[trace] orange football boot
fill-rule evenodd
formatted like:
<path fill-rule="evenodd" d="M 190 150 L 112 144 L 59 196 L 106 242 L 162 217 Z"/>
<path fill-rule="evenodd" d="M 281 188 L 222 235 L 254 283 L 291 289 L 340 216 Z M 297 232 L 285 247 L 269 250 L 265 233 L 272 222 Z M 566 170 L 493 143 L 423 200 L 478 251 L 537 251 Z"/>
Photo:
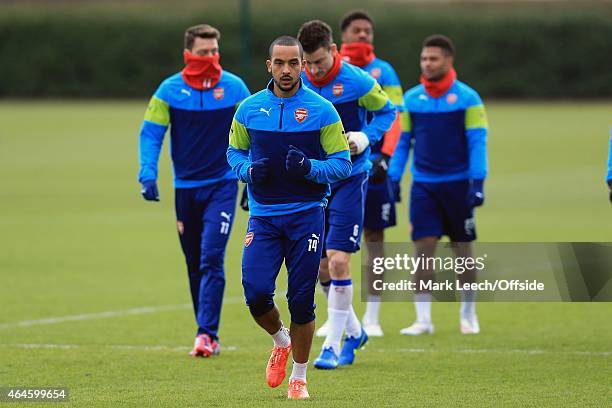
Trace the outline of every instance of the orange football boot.
<path fill-rule="evenodd" d="M 286 366 L 289 355 L 292 349 L 291 343 L 288 347 L 275 347 L 272 349 L 272 353 L 267 364 L 266 371 L 266 379 L 269 386 L 273 388 L 279 386 L 283 381 L 286 375 Z"/>
<path fill-rule="evenodd" d="M 208 334 L 201 334 L 196 337 L 193 351 L 189 353 L 192 357 L 203 357 L 205 358 L 220 354 L 220 346 L 218 342 L 214 340 L 212 340 Z"/>
<path fill-rule="evenodd" d="M 299 379 L 293 379 L 289 381 L 288 394 L 288 399 L 298 400 L 310 398 L 305 382 Z"/>

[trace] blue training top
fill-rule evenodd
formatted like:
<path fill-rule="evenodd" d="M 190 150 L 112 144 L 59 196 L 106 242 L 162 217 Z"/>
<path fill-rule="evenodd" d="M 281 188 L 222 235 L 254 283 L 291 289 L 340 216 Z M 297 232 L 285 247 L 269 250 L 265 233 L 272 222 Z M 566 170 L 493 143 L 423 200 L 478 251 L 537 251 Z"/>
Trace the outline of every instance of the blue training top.
<path fill-rule="evenodd" d="M 374 78 L 360 68 L 343 61 L 337 76 L 326 85 L 319 88 L 309 81 L 305 71 L 301 74 L 305 85 L 332 103 L 339 114 L 346 132 L 359 131 L 365 133 L 369 140 L 370 144 L 361 154 L 351 156 L 353 167 L 351 176 L 369 171 L 372 165 L 369 159 L 371 147 L 375 145 L 392 125 L 396 115 L 396 109 Z M 368 124 L 368 112 L 371 112 L 372 118 Z"/>
<path fill-rule="evenodd" d="M 330 189 L 329 184 L 343 179 L 349 176 L 352 168 L 346 139 L 340 118 L 333 105 L 300 83 L 298 91 L 290 98 L 279 98 L 273 92 L 272 80 L 267 88 L 246 99 L 237 110 L 231 128 L 227 153 L 228 162 L 240 180 L 248 184 L 250 212 L 252 216 L 268 216 L 294 213 L 319 206 L 325 206 Z M 305 177 L 297 179 L 289 174 L 286 169 L 286 157 L 290 145 L 295 146 L 307 156 L 311 163 L 311 170 Z M 269 173 L 268 179 L 263 184 L 252 185 L 249 175 L 250 162 L 268 157 Z"/>
<path fill-rule="evenodd" d="M 151 99 L 140 132 L 140 170 L 138 178 L 140 182 L 156 180 L 158 175 L 158 161 L 166 130 L 170 124 L 171 143 L 170 147 L 174 173 L 174 183 L 176 188 L 194 188 L 212 184 L 225 179 L 236 179 L 228 165 L 225 153 L 228 145 L 227 135 L 230 128 L 233 115 L 238 104 L 251 94 L 244 82 L 237 76 L 227 71 L 222 71 L 220 80 L 215 87 L 207 90 L 199 90 L 192 88 L 184 81 L 180 72 L 163 81 Z"/>
<path fill-rule="evenodd" d="M 488 125 L 483 103 L 477 92 L 457 79 L 447 92 L 437 99 L 426 93 L 423 85 L 419 85 L 407 91 L 404 96 L 405 105 L 409 115 L 408 119 L 407 130 L 403 131 L 390 164 L 388 174 L 392 181 L 400 181 L 408 161 L 410 149 L 414 146 L 414 157 L 411 169 L 414 182 L 447 182 L 467 179 L 484 180 L 487 174 L 487 154 L 486 150 Z"/>

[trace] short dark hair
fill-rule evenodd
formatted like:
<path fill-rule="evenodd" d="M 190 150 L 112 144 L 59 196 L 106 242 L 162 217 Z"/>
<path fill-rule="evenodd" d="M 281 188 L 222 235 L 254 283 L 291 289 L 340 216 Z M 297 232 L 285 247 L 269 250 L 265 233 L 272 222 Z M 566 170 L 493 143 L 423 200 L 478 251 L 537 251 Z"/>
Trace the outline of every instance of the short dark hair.
<path fill-rule="evenodd" d="M 340 28 L 343 33 L 353 21 L 358 20 L 367 20 L 374 28 L 374 22 L 370 15 L 366 12 L 361 10 L 356 10 L 348 13 L 341 19 Z"/>
<path fill-rule="evenodd" d="M 301 44 L 305 52 L 312 53 L 322 47 L 328 50 L 333 42 L 332 31 L 331 27 L 326 23 L 320 20 L 312 20 L 303 24 L 299 29 L 297 37 Z"/>
<path fill-rule="evenodd" d="M 187 49 L 192 49 L 194 43 L 196 38 L 213 38 L 219 40 L 221 36 L 219 30 L 207 24 L 201 24 L 190 27 L 185 31 L 184 40 L 184 47 Z"/>
<path fill-rule="evenodd" d="M 451 56 L 455 56 L 455 48 L 450 38 L 446 36 L 440 34 L 436 34 L 428 37 L 423 41 L 423 48 L 428 47 L 438 47 L 442 49 L 446 54 Z"/>
<path fill-rule="evenodd" d="M 269 56 L 271 59 L 274 46 L 298 46 L 299 50 L 299 55 L 301 59 L 303 56 L 303 50 L 302 46 L 299 41 L 295 38 L 287 35 L 284 35 L 277 38 L 270 44 L 269 49 Z"/>

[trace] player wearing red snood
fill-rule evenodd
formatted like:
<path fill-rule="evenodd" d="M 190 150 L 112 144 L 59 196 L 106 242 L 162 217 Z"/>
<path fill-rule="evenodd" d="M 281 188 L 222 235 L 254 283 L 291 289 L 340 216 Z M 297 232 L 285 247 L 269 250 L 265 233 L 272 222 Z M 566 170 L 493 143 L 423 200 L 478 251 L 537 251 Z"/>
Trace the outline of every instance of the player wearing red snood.
<path fill-rule="evenodd" d="M 166 131 L 170 127 L 171 151 L 174 173 L 175 199 L 178 234 L 186 262 L 197 329 L 193 356 L 208 357 L 219 353 L 218 331 L 225 281 L 223 265 L 226 246 L 231 229 L 235 207 L 237 187 L 236 177 L 227 162 L 228 136 L 236 106 L 250 94 L 244 82 L 238 77 L 222 69 L 219 60 L 219 31 L 213 27 L 203 24 L 186 29 L 183 54 L 185 65 L 184 69 L 164 80 L 150 100 L 140 132 L 140 170 L 138 179 L 142 186 L 142 195 L 146 201 L 159 201 L 157 182 L 159 156 Z"/>

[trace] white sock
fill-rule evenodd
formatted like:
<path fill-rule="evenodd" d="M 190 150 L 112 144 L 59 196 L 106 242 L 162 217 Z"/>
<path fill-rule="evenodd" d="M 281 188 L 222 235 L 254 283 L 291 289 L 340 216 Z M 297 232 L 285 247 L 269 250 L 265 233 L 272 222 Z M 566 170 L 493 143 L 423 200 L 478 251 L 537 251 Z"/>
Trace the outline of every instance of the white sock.
<path fill-rule="evenodd" d="M 328 315 L 329 327 L 327 336 L 322 348 L 332 347 L 337 356 L 340 352 L 340 345 L 342 337 L 350 311 L 353 294 L 353 288 L 351 279 L 345 280 L 332 280 L 328 301 Z"/>
<path fill-rule="evenodd" d="M 354 310 L 352 304 L 349 310 L 349 314 L 347 318 L 346 325 L 345 329 L 347 336 L 354 337 L 360 337 L 361 333 L 362 326 Z"/>
<path fill-rule="evenodd" d="M 377 295 L 367 295 L 366 310 L 364 314 L 363 321 L 364 325 L 379 325 L 379 315 L 380 309 L 381 297 Z"/>
<path fill-rule="evenodd" d="M 341 350 L 340 346 L 343 333 L 349 313 L 347 310 L 340 310 L 328 308 L 328 321 L 329 323 L 328 332 L 322 347 L 323 349 L 331 347 L 336 355 L 339 356 Z"/>
<path fill-rule="evenodd" d="M 422 323 L 431 324 L 431 301 L 432 297 L 431 293 L 416 293 L 414 296 L 414 300 L 416 315 L 416 321 Z"/>
<path fill-rule="evenodd" d="M 276 333 L 271 335 L 273 339 L 275 348 L 276 347 L 281 347 L 285 348 L 289 346 L 291 344 L 291 340 L 288 329 L 281 325 L 281 326 L 280 330 Z"/>
<path fill-rule="evenodd" d="M 305 363 L 298 363 L 294 361 L 293 360 L 292 374 L 291 372 L 290 380 L 294 379 L 298 379 L 303 381 L 306 382 L 306 375 L 308 363 L 308 361 Z"/>
<path fill-rule="evenodd" d="M 476 313 L 475 310 L 475 299 L 476 295 L 475 291 L 470 290 L 468 291 L 462 291 L 461 294 L 462 301 L 460 311 L 461 318 L 465 318 L 470 319 L 474 317 Z"/>

